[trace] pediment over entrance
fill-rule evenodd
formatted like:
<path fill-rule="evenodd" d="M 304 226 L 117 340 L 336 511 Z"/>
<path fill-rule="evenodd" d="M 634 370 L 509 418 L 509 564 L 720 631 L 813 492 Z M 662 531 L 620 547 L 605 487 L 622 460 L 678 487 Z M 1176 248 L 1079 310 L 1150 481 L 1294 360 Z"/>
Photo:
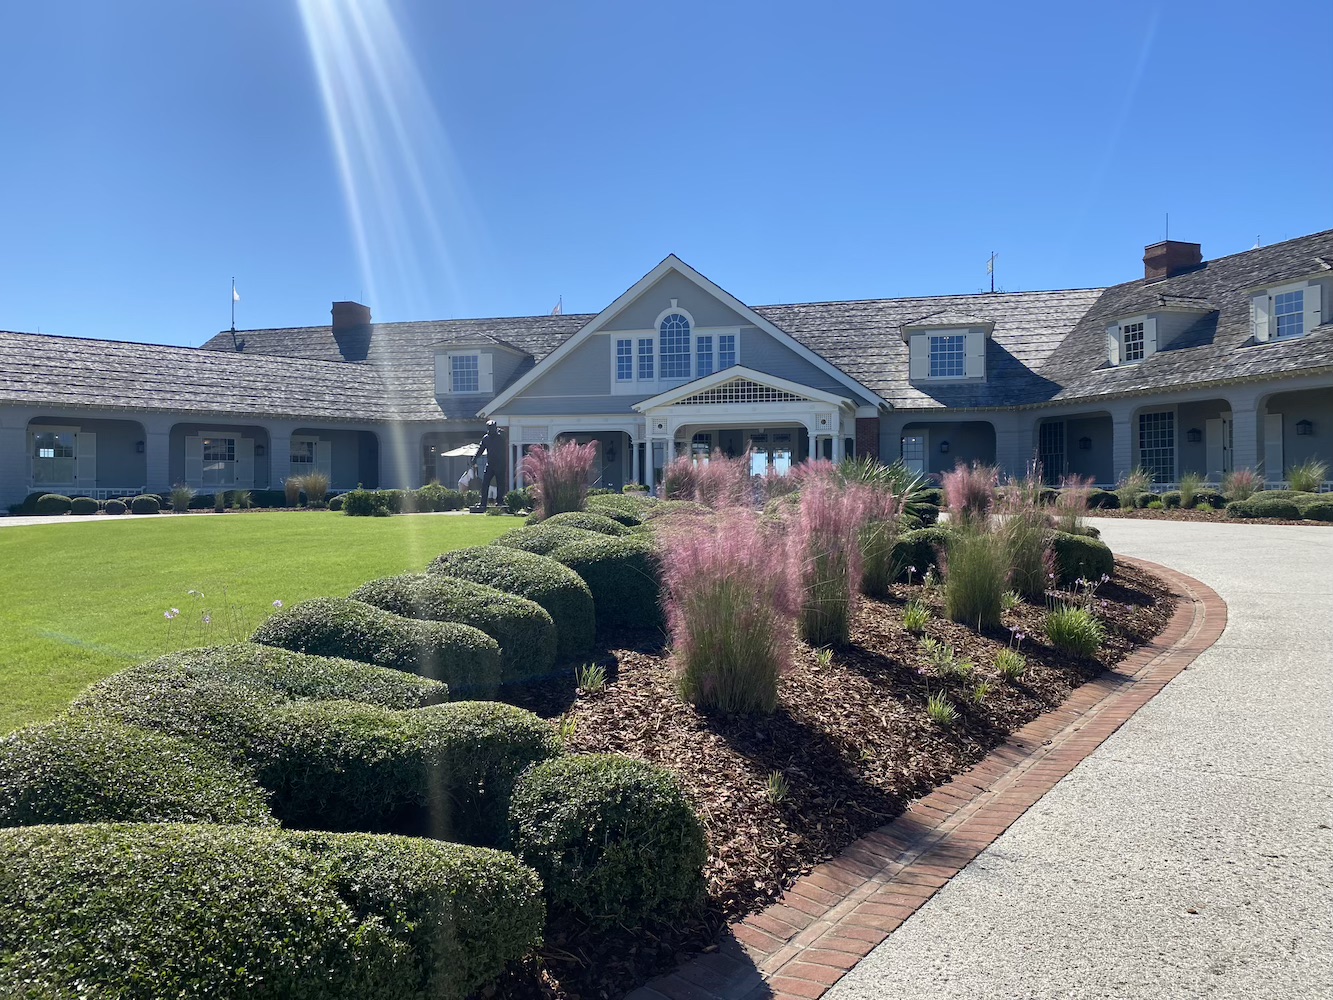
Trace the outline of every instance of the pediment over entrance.
<path fill-rule="evenodd" d="M 713 406 L 739 404 L 780 404 L 784 403 L 815 404 L 824 407 L 855 407 L 855 402 L 845 397 L 741 366 L 737 366 L 695 380 L 636 404 L 634 409 L 644 412 L 666 408 L 674 409 L 701 406 Z"/>
<path fill-rule="evenodd" d="M 673 407 L 714 404 L 745 403 L 813 402 L 809 397 L 753 381 L 747 378 L 734 378 L 718 385 L 694 393 L 669 404 Z"/>

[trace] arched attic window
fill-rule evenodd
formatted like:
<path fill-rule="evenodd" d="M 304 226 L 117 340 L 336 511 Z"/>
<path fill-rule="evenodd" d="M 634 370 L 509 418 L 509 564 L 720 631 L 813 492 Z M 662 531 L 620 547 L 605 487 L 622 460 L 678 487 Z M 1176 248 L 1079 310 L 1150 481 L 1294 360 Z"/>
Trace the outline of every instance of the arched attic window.
<path fill-rule="evenodd" d="M 660 377 L 664 379 L 691 378 L 691 325 L 687 316 L 679 312 L 672 312 L 662 319 L 659 326 Z"/>

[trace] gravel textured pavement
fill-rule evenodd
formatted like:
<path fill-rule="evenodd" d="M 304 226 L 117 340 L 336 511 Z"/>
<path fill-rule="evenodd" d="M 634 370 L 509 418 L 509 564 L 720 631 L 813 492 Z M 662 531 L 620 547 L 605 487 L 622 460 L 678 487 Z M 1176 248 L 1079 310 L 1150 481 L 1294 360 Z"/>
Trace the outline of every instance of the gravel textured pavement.
<path fill-rule="evenodd" d="M 1221 638 L 831 990 L 837 1000 L 912 998 L 1309 998 L 1333 998 L 1333 528 L 1104 519 L 1095 522 L 1114 551 L 1168 565 L 1213 587 L 1228 604 L 1228 625 Z"/>

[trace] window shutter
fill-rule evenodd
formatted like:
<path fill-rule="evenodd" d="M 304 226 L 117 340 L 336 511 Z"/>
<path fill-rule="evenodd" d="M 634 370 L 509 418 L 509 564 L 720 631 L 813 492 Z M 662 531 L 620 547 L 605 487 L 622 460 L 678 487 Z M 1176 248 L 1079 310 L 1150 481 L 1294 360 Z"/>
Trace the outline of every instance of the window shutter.
<path fill-rule="evenodd" d="M 316 459 L 315 463 L 317 471 L 331 477 L 331 460 L 332 442 L 321 440 L 316 443 Z"/>
<path fill-rule="evenodd" d="M 1121 356 L 1120 326 L 1116 324 L 1111 324 L 1106 329 L 1107 356 L 1110 365 L 1119 365 Z"/>
<path fill-rule="evenodd" d="M 1283 417 L 1282 413 L 1266 414 L 1264 424 L 1264 446 L 1263 479 L 1266 483 L 1284 480 Z"/>
<path fill-rule="evenodd" d="M 449 358 L 447 354 L 435 354 L 435 395 L 440 396 L 449 394 L 451 389 Z"/>
<path fill-rule="evenodd" d="M 929 338 L 925 335 L 914 335 L 909 338 L 909 379 L 914 381 L 929 378 Z"/>
<path fill-rule="evenodd" d="M 93 489 L 96 484 L 96 437 L 94 433 L 80 431 L 76 435 L 75 443 L 76 451 L 76 483 L 82 488 Z"/>
<path fill-rule="evenodd" d="M 1144 319 L 1144 360 L 1152 356 L 1157 350 L 1157 322 L 1155 318 L 1150 316 Z"/>
<path fill-rule="evenodd" d="M 1258 344 L 1269 341 L 1269 317 L 1271 309 L 1271 300 L 1266 292 L 1255 296 L 1252 300 L 1252 330 L 1254 339 Z"/>
<path fill-rule="evenodd" d="M 1224 457 L 1224 421 L 1220 418 L 1205 419 L 1206 476 L 1210 482 L 1219 482 L 1226 471 Z"/>
<path fill-rule="evenodd" d="M 479 355 L 478 363 L 479 375 L 479 392 L 488 393 L 493 393 L 493 354 L 484 352 Z"/>
<path fill-rule="evenodd" d="M 969 378 L 984 378 L 986 374 L 986 343 L 987 339 L 984 332 L 978 331 L 970 331 L 966 336 L 965 376 Z"/>
<path fill-rule="evenodd" d="M 1304 303 L 1305 307 L 1304 324 L 1304 332 L 1307 334 L 1321 324 L 1322 316 L 1321 298 L 1322 286 L 1317 282 L 1313 282 L 1304 289 Z"/>
<path fill-rule="evenodd" d="M 239 437 L 235 441 L 235 474 L 234 485 L 240 487 L 253 487 L 255 478 L 254 439 Z"/>
<path fill-rule="evenodd" d="M 195 486 L 202 485 L 202 437 L 197 435 L 185 437 L 185 480 L 188 485 Z"/>

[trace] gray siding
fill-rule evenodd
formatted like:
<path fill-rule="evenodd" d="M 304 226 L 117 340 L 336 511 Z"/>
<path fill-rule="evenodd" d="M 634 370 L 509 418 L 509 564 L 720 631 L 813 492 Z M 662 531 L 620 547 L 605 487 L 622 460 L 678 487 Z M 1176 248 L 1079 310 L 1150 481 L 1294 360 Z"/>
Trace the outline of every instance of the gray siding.
<path fill-rule="evenodd" d="M 675 272 L 670 272 L 653 285 L 602 328 L 608 330 L 642 330 L 653 329 L 658 315 L 670 307 L 672 298 L 677 298 L 678 306 L 688 312 L 698 327 L 722 327 L 743 325 L 749 322 L 687 278 Z"/>
<path fill-rule="evenodd" d="M 1281 413 L 1283 417 L 1284 478 L 1286 469 L 1313 459 L 1320 459 L 1330 464 L 1330 472 L 1327 478 L 1333 479 L 1333 465 L 1331 461 L 1329 440 L 1333 435 L 1333 388 L 1276 394 L 1267 401 L 1267 413 Z M 1312 435 L 1297 436 L 1296 424 L 1302 420 L 1310 420 L 1314 426 Z"/>
<path fill-rule="evenodd" d="M 203 423 L 178 423 L 173 426 L 170 433 L 169 470 L 169 483 L 148 483 L 149 490 L 169 489 L 172 485 L 185 482 L 185 438 L 203 431 L 225 431 L 235 436 L 251 438 L 257 446 L 264 445 L 267 453 L 263 456 L 256 455 L 254 460 L 255 474 L 254 489 L 269 489 L 272 482 L 270 462 L 273 454 L 273 447 L 266 429 L 258 426 L 229 424 L 222 420 Z M 282 442 L 284 447 L 289 447 L 289 440 Z"/>
<path fill-rule="evenodd" d="M 1177 476 L 1192 472 L 1206 475 L 1217 470 L 1208 470 L 1206 420 L 1218 418 L 1223 412 L 1231 411 L 1231 404 L 1224 399 L 1181 402 L 1176 409 Z M 1187 440 L 1190 429 L 1198 429 L 1201 433 L 1201 440 L 1197 443 L 1191 443 Z M 1131 430 L 1137 435 L 1137 424 Z"/>
<path fill-rule="evenodd" d="M 611 366 L 610 347 L 606 337 L 594 336 L 587 339 L 549 371 L 524 390 L 505 410 L 512 413 L 515 404 L 527 397 L 541 397 L 591 396 L 610 394 L 611 386 L 610 372 Z M 617 405 L 625 403 L 625 396 L 616 396 Z M 577 412 L 565 406 L 556 412 Z M 539 412 L 550 412 L 550 408 Z"/>
<path fill-rule="evenodd" d="M 524 393 L 503 408 L 503 413 L 515 415 L 541 415 L 626 414 L 636 418 L 640 415 L 632 409 L 633 404 L 645 398 L 650 398 L 649 394 L 639 395 L 612 395 L 551 397 L 529 396 Z"/>
<path fill-rule="evenodd" d="M 852 398 L 862 405 L 869 405 L 879 401 L 866 398 L 854 393 L 845 385 L 763 331 L 754 327 L 741 329 L 739 363 L 743 366 L 806 385 Z"/>
<path fill-rule="evenodd" d="M 1110 414 L 1066 418 L 1066 432 L 1067 438 L 1066 453 L 1069 475 L 1090 477 L 1097 483 L 1110 483 L 1114 481 L 1113 463 L 1113 426 Z M 1091 447 L 1087 450 L 1081 450 L 1077 442 L 1085 437 L 1091 440 Z"/>

